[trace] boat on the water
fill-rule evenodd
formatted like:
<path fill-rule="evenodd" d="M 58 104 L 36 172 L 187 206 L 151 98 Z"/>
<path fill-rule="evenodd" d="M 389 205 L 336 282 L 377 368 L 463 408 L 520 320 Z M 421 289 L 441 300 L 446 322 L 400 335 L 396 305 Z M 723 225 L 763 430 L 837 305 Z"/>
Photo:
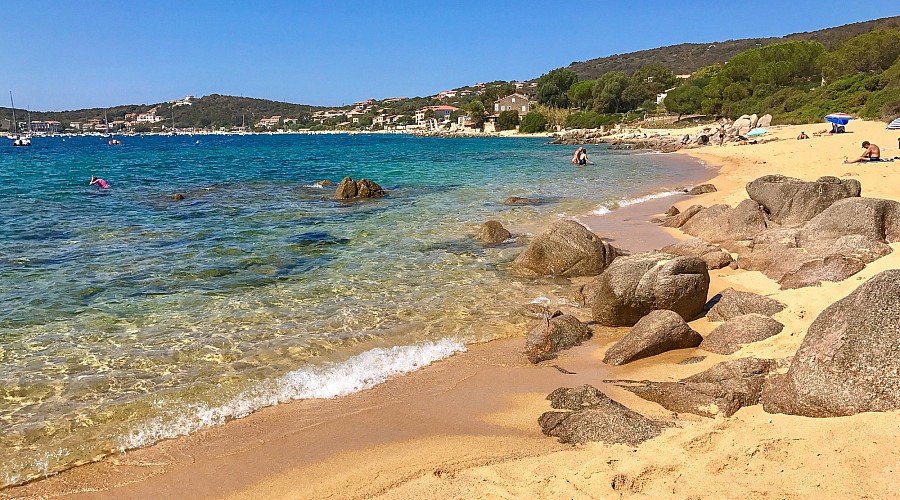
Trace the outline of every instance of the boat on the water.
<path fill-rule="evenodd" d="M 7 138 L 13 141 L 13 146 L 31 146 L 31 137 L 29 133 L 24 134 L 20 134 L 17 120 L 15 114 L 15 109 L 12 92 L 10 90 L 10 95 L 13 118 L 10 132 L 7 136 Z"/>

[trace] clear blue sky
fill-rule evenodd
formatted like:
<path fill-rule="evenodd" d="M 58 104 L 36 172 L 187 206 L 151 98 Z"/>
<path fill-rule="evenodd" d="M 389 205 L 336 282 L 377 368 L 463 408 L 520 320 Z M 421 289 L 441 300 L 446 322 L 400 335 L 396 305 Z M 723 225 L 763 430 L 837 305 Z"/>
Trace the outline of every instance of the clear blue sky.
<path fill-rule="evenodd" d="M 431 95 L 438 91 L 482 81 L 528 79 L 571 62 L 684 42 L 707 42 L 750 37 L 778 36 L 900 14 L 898 0 L 833 0 L 681 1 L 489 1 L 296 1 L 242 2 L 229 0 L 207 1 L 1 1 L 3 21 L 0 56 L 0 91 L 13 90 L 17 105 L 43 111 L 167 101 L 187 95 L 228 94 L 318 105 L 339 105 L 374 97 Z"/>

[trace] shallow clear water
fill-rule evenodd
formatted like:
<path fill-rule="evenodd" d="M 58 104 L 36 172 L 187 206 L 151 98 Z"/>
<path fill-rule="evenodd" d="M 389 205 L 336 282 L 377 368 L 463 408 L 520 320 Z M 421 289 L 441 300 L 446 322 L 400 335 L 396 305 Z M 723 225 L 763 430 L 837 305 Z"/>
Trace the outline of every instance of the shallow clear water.
<path fill-rule="evenodd" d="M 0 145 L 0 449 L 0 485 L 18 482 L 117 450 L 142 445 L 244 415 L 260 407 L 303 397 L 332 397 L 356 391 L 464 349 L 464 344 L 521 333 L 523 322 L 510 311 L 540 293 L 534 282 L 513 279 L 504 272 L 520 248 L 515 244 L 485 249 L 469 237 L 483 220 L 497 219 L 515 232 L 528 232 L 560 216 L 582 214 L 632 198 L 669 189 L 696 164 L 659 155 L 618 153 L 590 146 L 592 165 L 580 169 L 568 163 L 571 147 L 546 145 L 544 139 L 447 139 L 386 135 L 125 137 L 121 146 L 109 146 L 104 138 L 35 138 L 32 149 Z M 371 178 L 389 190 L 385 199 L 351 203 L 322 200 L 333 191 L 315 184 L 324 178 L 337 182 L 345 175 Z M 510 196 L 538 197 L 546 202 L 536 206 L 505 206 L 501 201 Z M 91 174 L 108 180 L 111 190 L 87 186 Z M 169 196 L 178 191 L 187 198 L 177 202 Z"/>

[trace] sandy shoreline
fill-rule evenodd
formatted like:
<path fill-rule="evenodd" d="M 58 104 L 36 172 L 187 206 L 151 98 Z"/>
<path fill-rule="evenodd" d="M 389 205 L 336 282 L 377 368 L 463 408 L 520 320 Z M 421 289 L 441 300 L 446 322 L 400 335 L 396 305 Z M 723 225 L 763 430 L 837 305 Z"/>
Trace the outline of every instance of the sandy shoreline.
<path fill-rule="evenodd" d="M 280 498 L 358 498 L 382 495 L 389 498 L 594 498 L 611 496 L 728 498 L 889 497 L 900 485 L 900 412 L 871 413 L 829 420 L 767 414 L 758 406 L 744 408 L 731 417 L 710 419 L 682 414 L 675 418 L 676 427 L 636 448 L 592 443 L 571 448 L 541 434 L 536 418 L 550 407 L 544 396 L 557 387 L 594 384 L 630 408 L 652 417 L 673 419 L 669 411 L 618 388 L 603 386 L 604 378 L 674 380 L 705 370 L 721 360 L 747 356 L 782 358 L 793 355 L 810 323 L 823 309 L 883 269 L 900 268 L 900 244 L 892 244 L 893 253 L 868 265 L 862 272 L 841 283 L 826 283 L 819 287 L 783 291 L 761 273 L 727 269 L 711 271 L 710 296 L 729 286 L 772 296 L 788 305 L 776 318 L 786 326 L 782 334 L 746 347 L 732 356 L 709 355 L 701 363 L 677 366 L 677 362 L 701 352 L 691 349 L 675 351 L 619 367 L 610 367 L 600 362 L 607 347 L 628 329 L 596 329 L 592 341 L 533 367 L 521 355 L 522 339 L 507 339 L 471 347 L 469 351 L 364 392 L 336 400 L 308 400 L 265 409 L 246 418 L 89 465 L 22 487 L 0 491 L 0 497 L 159 498 L 185 497 Z M 727 203 L 733 206 L 747 197 L 743 184 L 764 174 L 779 173 L 811 181 L 821 176 L 851 174 L 863 184 L 863 196 L 897 199 L 900 163 L 842 165 L 841 159 L 859 154 L 862 139 L 882 145 L 884 157 L 896 156 L 897 135 L 878 123 L 852 122 L 849 134 L 795 141 L 800 130 L 815 131 L 817 126 L 773 127 L 773 135 L 781 140 L 760 145 L 711 147 L 686 152 L 722 169 L 710 180 L 720 190 L 700 196 L 663 198 L 617 210 L 614 216 L 633 225 L 612 239 L 633 237 L 631 251 L 656 248 L 684 235 L 646 223 L 650 215 L 674 205 Z M 613 230 L 603 217 L 581 219 L 603 237 Z M 710 331 L 713 325 L 702 317 L 690 325 L 703 335 Z M 572 307 L 571 313 L 588 320 L 591 311 Z M 576 374 L 564 375 L 554 364 Z"/>

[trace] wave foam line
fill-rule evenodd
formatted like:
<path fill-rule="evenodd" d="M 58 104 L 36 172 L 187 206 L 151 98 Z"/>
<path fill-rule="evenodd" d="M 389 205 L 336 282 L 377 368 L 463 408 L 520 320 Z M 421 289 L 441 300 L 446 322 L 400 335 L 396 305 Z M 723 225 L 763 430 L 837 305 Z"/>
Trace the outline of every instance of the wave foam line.
<path fill-rule="evenodd" d="M 189 434 L 203 428 L 221 425 L 232 419 L 242 418 L 259 409 L 292 400 L 307 399 L 330 399 L 366 390 L 397 376 L 409 373 L 466 350 L 462 343 L 449 339 L 442 340 L 414 345 L 372 349 L 343 361 L 320 367 L 293 371 L 273 380 L 262 382 L 255 387 L 245 391 L 228 403 L 220 406 L 193 405 L 180 411 L 175 415 L 158 417 L 142 424 L 140 428 L 131 430 L 120 442 L 120 451 L 147 446 L 159 441 Z"/>
<path fill-rule="evenodd" d="M 631 199 L 627 198 L 624 198 L 618 201 L 599 206 L 599 207 L 592 212 L 593 215 L 604 215 L 609 213 L 614 209 L 641 203 L 655 199 L 663 198 L 684 193 L 683 191 L 663 191 L 665 192 L 655 193 Z"/>

